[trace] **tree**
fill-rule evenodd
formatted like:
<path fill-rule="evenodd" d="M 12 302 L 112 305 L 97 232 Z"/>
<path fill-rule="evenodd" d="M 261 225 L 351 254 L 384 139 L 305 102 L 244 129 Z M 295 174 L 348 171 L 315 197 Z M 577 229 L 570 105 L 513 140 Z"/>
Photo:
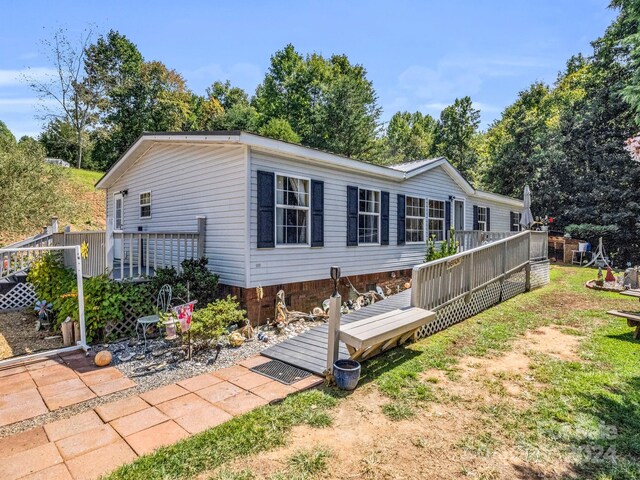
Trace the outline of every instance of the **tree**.
<path fill-rule="evenodd" d="M 61 29 L 55 32 L 52 39 L 44 42 L 56 73 L 43 80 L 27 76 L 31 88 L 39 95 L 42 100 L 53 100 L 53 107 L 48 107 L 49 103 L 44 103 L 45 109 L 44 119 L 60 119 L 65 121 L 74 129 L 76 148 L 76 164 L 78 168 L 82 168 L 84 141 L 86 134 L 96 121 L 96 110 L 98 103 L 98 98 L 88 84 L 84 69 L 85 59 L 85 51 L 91 40 L 92 30 L 87 30 L 82 33 L 77 44 L 71 43 L 65 31 Z"/>
<path fill-rule="evenodd" d="M 261 127 L 258 132 L 261 135 L 268 137 L 293 143 L 299 143 L 300 139 L 299 135 L 295 133 L 287 121 L 283 119 L 273 118 L 266 124 Z"/>
<path fill-rule="evenodd" d="M 480 122 L 480 111 L 474 108 L 470 97 L 466 96 L 461 99 L 456 99 L 453 104 L 445 108 L 441 113 L 438 123 L 436 142 L 436 153 L 445 157 L 464 175 L 469 176 L 475 169 L 478 159 L 477 154 L 473 146 Z"/>
<path fill-rule="evenodd" d="M 271 64 L 263 82 L 258 87 L 252 104 L 259 114 L 259 128 L 275 118 L 286 120 L 304 144 L 352 157 L 367 159 L 375 152 L 380 112 L 372 83 L 366 78 L 366 70 L 361 65 L 351 64 L 345 55 L 333 55 L 328 59 L 318 54 L 303 56 L 296 51 L 293 45 L 287 45 L 284 49 L 275 53 L 271 58 Z"/>
<path fill-rule="evenodd" d="M 430 115 L 419 112 L 412 113 L 405 111 L 394 114 L 388 124 L 386 134 L 390 157 L 394 158 L 396 162 L 403 162 L 428 158 L 433 155 L 435 148 L 435 138 L 437 126 L 437 122 Z"/>
<path fill-rule="evenodd" d="M 39 135 L 38 140 L 43 146 L 48 157 L 55 158 L 59 158 L 72 163 L 77 149 L 77 138 L 73 128 L 68 122 L 57 118 L 50 121 L 45 128 L 43 132 Z M 83 133 L 83 165 L 88 168 L 93 167 L 91 155 L 92 144 L 89 132 Z"/>
<path fill-rule="evenodd" d="M 100 36 L 95 43 L 87 47 L 85 67 L 89 86 L 96 96 L 101 98 L 99 106 L 101 128 L 92 135 L 95 142 L 94 157 L 107 169 L 144 131 L 181 131 L 188 128 L 195 123 L 192 112 L 193 98 L 180 74 L 157 61 L 146 62 L 137 48 L 127 37 L 115 31 L 111 31 L 105 36 Z"/>
<path fill-rule="evenodd" d="M 9 150 L 11 148 L 16 145 L 16 140 L 13 134 L 8 128 L 4 122 L 0 121 L 0 152 Z"/>

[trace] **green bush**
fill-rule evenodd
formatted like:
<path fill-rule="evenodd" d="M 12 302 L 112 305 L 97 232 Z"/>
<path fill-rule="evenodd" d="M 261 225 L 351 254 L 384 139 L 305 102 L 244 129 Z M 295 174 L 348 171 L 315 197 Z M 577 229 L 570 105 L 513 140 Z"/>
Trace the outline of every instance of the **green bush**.
<path fill-rule="evenodd" d="M 194 312 L 192 317 L 191 334 L 193 340 L 197 343 L 206 344 L 218 339 L 226 330 L 230 325 L 243 323 L 246 318 L 246 311 L 241 309 L 235 297 L 228 296 L 224 299 L 220 299 L 208 304 L 206 307 Z"/>
<path fill-rule="evenodd" d="M 179 274 L 174 267 L 162 268 L 157 269 L 154 276 L 150 278 L 149 287 L 156 296 L 164 284 L 172 286 L 172 297 L 185 303 L 189 301 L 197 300 L 199 302 L 195 306 L 196 310 L 202 308 L 212 302 L 217 298 L 218 290 L 218 281 L 219 277 L 207 269 L 208 260 L 205 256 L 199 259 L 185 259 L 181 264 L 181 271 Z"/>
<path fill-rule="evenodd" d="M 455 232 L 453 228 L 451 228 L 448 239 L 441 242 L 439 248 L 436 248 L 436 238 L 434 234 L 427 239 L 426 247 L 425 262 L 429 262 L 435 260 L 457 254 L 459 245 L 455 238 Z"/>
<path fill-rule="evenodd" d="M 145 291 L 146 285 L 112 281 L 106 274 L 83 280 L 86 334 L 88 343 L 103 337 L 105 324 L 109 321 L 122 321 L 124 317 L 123 305 L 127 305 L 135 315 L 140 316 L 152 313 L 154 307 Z M 68 317 L 78 321 L 79 315 L 77 293 L 77 280 L 73 270 L 64 267 L 62 256 L 58 254 L 47 254 L 31 265 L 27 279 L 34 287 L 38 298 L 51 302 L 54 315 L 54 328 L 58 329 L 61 323 Z"/>

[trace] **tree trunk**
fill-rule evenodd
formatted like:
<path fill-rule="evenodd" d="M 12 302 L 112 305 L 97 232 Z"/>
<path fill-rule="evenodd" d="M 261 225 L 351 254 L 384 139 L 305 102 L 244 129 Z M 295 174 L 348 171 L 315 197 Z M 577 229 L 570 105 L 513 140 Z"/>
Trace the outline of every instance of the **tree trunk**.
<path fill-rule="evenodd" d="M 77 168 L 80 169 L 82 164 L 82 152 L 83 154 L 82 147 L 82 132 L 78 131 L 78 143 L 77 164 Z"/>

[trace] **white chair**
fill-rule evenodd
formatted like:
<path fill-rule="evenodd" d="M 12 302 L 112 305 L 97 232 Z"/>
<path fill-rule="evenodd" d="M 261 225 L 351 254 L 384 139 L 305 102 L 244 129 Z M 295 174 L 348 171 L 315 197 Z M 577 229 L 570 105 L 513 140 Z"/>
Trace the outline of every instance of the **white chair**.
<path fill-rule="evenodd" d="M 159 328 L 158 324 L 161 322 L 160 313 L 165 313 L 169 311 L 172 297 L 172 290 L 170 285 L 167 284 L 162 286 L 158 294 L 157 299 L 156 308 L 158 313 L 153 315 L 145 316 L 137 319 L 136 327 L 136 331 L 139 341 L 140 337 L 139 328 L 142 328 L 142 330 L 144 341 L 144 349 L 146 352 L 147 346 L 147 339 L 146 334 L 148 329 L 152 324 Z"/>

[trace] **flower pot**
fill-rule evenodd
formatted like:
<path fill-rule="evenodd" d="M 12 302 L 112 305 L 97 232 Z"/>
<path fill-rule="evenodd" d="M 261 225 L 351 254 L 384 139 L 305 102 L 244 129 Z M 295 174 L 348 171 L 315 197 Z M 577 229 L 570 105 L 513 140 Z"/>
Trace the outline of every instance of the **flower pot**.
<path fill-rule="evenodd" d="M 357 361 L 345 359 L 334 361 L 334 368 L 333 372 L 336 384 L 341 390 L 354 390 L 356 387 L 360 377 L 361 371 L 361 366 Z"/>

